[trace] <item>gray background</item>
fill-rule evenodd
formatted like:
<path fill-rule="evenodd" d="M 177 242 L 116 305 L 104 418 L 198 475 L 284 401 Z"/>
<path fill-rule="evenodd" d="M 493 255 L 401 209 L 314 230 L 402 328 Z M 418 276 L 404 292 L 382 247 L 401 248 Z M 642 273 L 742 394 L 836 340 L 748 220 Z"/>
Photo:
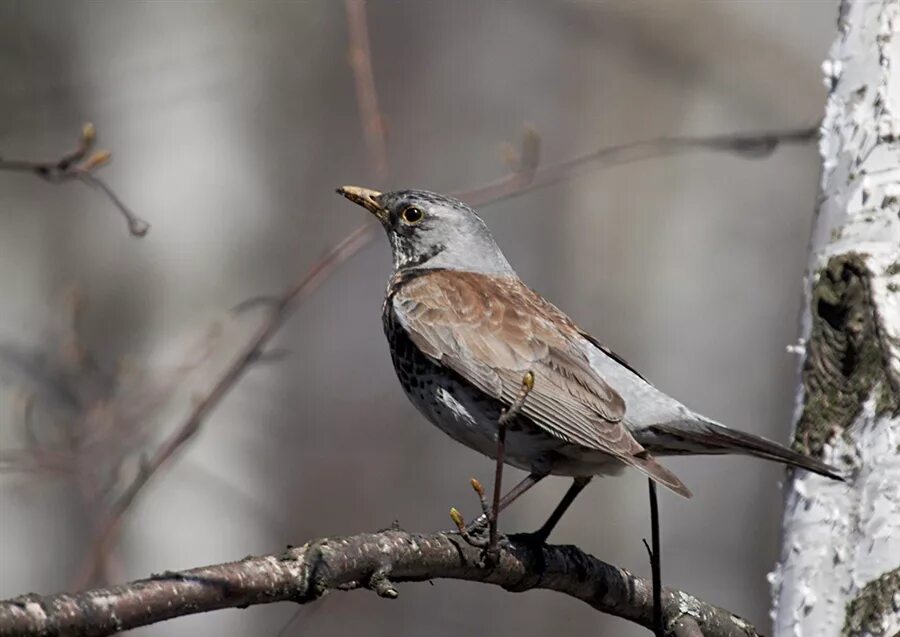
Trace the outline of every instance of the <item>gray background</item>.
<path fill-rule="evenodd" d="M 251 295 L 280 291 L 365 216 L 332 193 L 340 183 L 373 184 L 347 59 L 343 2 L 258 3 L 4 2 L 0 7 L 0 145 L 4 157 L 51 157 L 70 146 L 82 121 L 92 120 L 116 161 L 103 173 L 128 203 L 154 225 L 146 240 L 132 240 L 104 198 L 79 185 L 50 186 L 28 176 L 0 173 L 0 338 L 57 358 L 67 290 L 77 287 L 89 301 L 82 319 L 84 344 L 109 368 L 123 355 L 146 374 L 110 389 L 114 431 L 130 431 L 133 447 L 169 432 L 253 327 L 259 315 L 229 316 L 228 308 Z M 373 2 L 368 11 L 374 68 L 389 132 L 390 186 L 448 190 L 475 185 L 504 174 L 500 143 L 518 138 L 524 120 L 538 127 L 548 162 L 611 144 L 665 135 L 714 133 L 813 124 L 821 114 L 825 91 L 818 67 L 834 34 L 835 2 L 406 2 Z M 813 144 L 759 162 L 704 154 L 611 168 L 486 209 L 484 215 L 520 275 L 667 391 L 699 410 L 730 425 L 784 440 L 788 437 L 796 360 L 785 349 L 795 338 L 806 243 L 817 189 L 818 159 Z M 426 424 L 403 397 L 390 366 L 378 315 L 390 257 L 381 236 L 300 308 L 276 339 L 292 355 L 282 363 L 255 368 L 223 402 L 179 460 L 147 489 L 129 518 L 109 574 L 116 580 L 272 551 L 318 536 L 381 529 L 395 520 L 412 531 L 448 528 L 448 506 L 475 513 L 468 477 L 490 481 L 491 464 Z M 681 587 L 767 627 L 768 573 L 778 550 L 781 468 L 758 460 L 709 458 L 668 461 L 695 493 L 693 501 L 661 496 L 665 584 Z M 514 595 L 476 584 L 438 581 L 433 585 L 406 585 L 391 604 L 366 593 L 336 594 L 304 610 L 284 634 L 295 635 L 643 635 L 645 631 L 549 591 Z M 88 544 L 91 522 L 77 478 L 19 471 L 0 474 L 0 596 L 66 589 Z M 644 575 L 650 571 L 640 539 L 649 533 L 644 479 L 629 475 L 592 484 L 553 537 Z M 134 634 L 275 635 L 296 611 L 286 604 L 174 620 Z M 502 518 L 504 529 L 529 530 L 539 524 L 568 484 L 549 479 Z M 18 400 L 33 382 L 12 367 L 0 398 L 0 448 L 23 447 Z M 44 428 L 72 426 L 79 416 L 61 409 L 44 414 Z M 191 357 L 212 323 L 222 328 L 205 355 Z"/>

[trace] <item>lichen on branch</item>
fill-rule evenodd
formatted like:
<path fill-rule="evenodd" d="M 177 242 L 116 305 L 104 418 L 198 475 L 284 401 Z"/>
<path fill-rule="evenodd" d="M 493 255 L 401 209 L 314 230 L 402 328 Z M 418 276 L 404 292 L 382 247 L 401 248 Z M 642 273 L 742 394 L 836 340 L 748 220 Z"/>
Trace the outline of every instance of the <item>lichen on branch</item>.
<path fill-rule="evenodd" d="M 870 285 L 871 274 L 863 256 L 855 252 L 832 256 L 819 272 L 813 286 L 811 303 L 812 327 L 802 373 L 804 408 L 796 429 L 794 447 L 806 454 L 821 458 L 824 445 L 835 436 L 842 435 L 858 416 L 867 400 L 875 395 L 876 415 L 896 412 L 900 406 L 900 399 L 890 376 L 889 353 L 878 325 L 878 318 L 874 308 Z"/>
<path fill-rule="evenodd" d="M 896 613 L 900 604 L 900 567 L 884 574 L 868 583 L 862 590 L 847 606 L 845 620 L 842 637 L 864 637 L 868 635 L 885 635 L 885 620 Z"/>

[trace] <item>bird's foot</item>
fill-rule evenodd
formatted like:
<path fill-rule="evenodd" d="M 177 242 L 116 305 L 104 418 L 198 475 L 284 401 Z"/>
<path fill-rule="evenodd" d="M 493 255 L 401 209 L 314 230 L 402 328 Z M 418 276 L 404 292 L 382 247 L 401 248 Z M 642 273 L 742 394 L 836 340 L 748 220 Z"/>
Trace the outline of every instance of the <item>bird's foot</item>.
<path fill-rule="evenodd" d="M 515 541 L 535 548 L 545 545 L 550 534 L 549 530 L 542 528 L 534 532 L 517 534 L 514 537 Z"/>
<path fill-rule="evenodd" d="M 535 547 L 539 547 L 545 545 L 556 524 L 556 517 L 550 517 L 545 524 L 535 531 L 529 533 L 517 534 L 515 539 L 525 544 Z"/>

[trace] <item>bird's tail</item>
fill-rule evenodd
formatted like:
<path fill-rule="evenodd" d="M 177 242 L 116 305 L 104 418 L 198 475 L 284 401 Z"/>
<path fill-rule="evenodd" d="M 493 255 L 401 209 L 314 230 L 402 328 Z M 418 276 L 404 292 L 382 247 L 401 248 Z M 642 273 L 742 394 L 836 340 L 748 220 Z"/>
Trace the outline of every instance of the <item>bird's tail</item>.
<path fill-rule="evenodd" d="M 817 459 L 797 452 L 785 446 L 757 435 L 731 429 L 710 421 L 700 419 L 691 421 L 682 421 L 653 426 L 636 433 L 635 437 L 642 446 L 652 453 L 659 455 L 730 454 L 744 454 L 786 464 L 793 467 L 798 467 L 842 482 L 845 478 L 833 467 Z"/>
<path fill-rule="evenodd" d="M 639 470 L 653 480 L 685 498 L 692 498 L 692 493 L 676 475 L 653 458 L 649 453 L 644 452 L 637 456 L 632 456 L 625 460 L 630 466 Z"/>

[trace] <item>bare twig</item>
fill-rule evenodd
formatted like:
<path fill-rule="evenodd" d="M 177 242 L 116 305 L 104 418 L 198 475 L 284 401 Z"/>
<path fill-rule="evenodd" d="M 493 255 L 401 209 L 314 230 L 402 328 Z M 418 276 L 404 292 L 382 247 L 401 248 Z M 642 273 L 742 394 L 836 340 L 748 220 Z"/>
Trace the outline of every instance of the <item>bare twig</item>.
<path fill-rule="evenodd" d="M 123 518 L 139 493 L 158 469 L 166 464 L 180 447 L 194 436 L 204 419 L 240 378 L 247 367 L 258 360 L 263 350 L 293 309 L 341 265 L 367 245 L 375 234 L 376 224 L 365 224 L 350 233 L 321 259 L 294 285 L 281 296 L 263 301 L 257 298 L 245 305 L 264 305 L 272 309 L 266 322 L 244 347 L 241 352 L 205 396 L 200 399 L 184 423 L 156 450 L 138 476 L 113 505 L 106 521 L 101 526 L 76 583 L 78 588 L 88 585 L 93 578 L 98 560 L 110 547 Z M 575 174 L 574 169 L 589 164 L 602 168 L 619 163 L 702 148 L 744 154 L 753 149 L 771 150 L 784 135 L 787 142 L 796 143 L 814 128 L 781 132 L 771 132 L 698 138 L 672 138 L 604 149 L 574 160 L 518 173 L 484 186 L 460 192 L 456 195 L 480 202 L 482 206 L 537 188 L 551 184 Z M 640 149 L 639 157 L 629 153 L 631 148 Z M 519 181 L 523 175 L 530 176 L 526 182 Z M 525 149 L 523 156 L 532 154 Z"/>
<path fill-rule="evenodd" d="M 376 180 L 380 183 L 388 176 L 388 165 L 385 122 L 379 107 L 378 98 L 373 69 L 366 17 L 366 0 L 345 0 L 349 36 L 348 55 L 355 82 L 357 102 L 366 145 L 375 172 Z"/>
<path fill-rule="evenodd" d="M 58 160 L 48 161 L 14 160 L 0 158 L 0 170 L 6 171 L 31 173 L 51 183 L 59 183 L 76 180 L 101 191 L 111 202 L 125 219 L 130 233 L 136 237 L 144 237 L 150 228 L 149 223 L 134 214 L 107 183 L 95 174 L 96 170 L 105 165 L 111 160 L 111 152 L 104 150 L 98 150 L 90 153 L 96 142 L 96 129 L 90 122 L 83 125 L 77 148 L 64 154 Z"/>
<path fill-rule="evenodd" d="M 368 588 L 387 598 L 397 597 L 396 583 L 449 578 L 494 584 L 512 592 L 540 589 L 556 591 L 579 599 L 602 612 L 616 615 L 649 628 L 652 624 L 653 604 L 650 583 L 620 568 L 601 561 L 572 546 L 537 545 L 515 535 L 497 548 L 497 562 L 486 566 L 481 558 L 481 550 L 466 543 L 456 533 L 415 534 L 389 529 L 379 533 L 319 540 L 277 555 L 246 558 L 242 561 L 156 575 L 127 584 L 80 593 L 43 596 L 31 594 L 0 602 L 0 637 L 51 635 L 101 636 L 195 613 L 283 601 L 310 603 L 331 591 Z M 760 637 L 752 625 L 729 612 L 680 591 L 668 589 L 663 592 L 663 615 L 672 635 L 703 635 L 707 637 Z M 683 632 L 683 626 L 698 627 L 703 633 Z"/>
<path fill-rule="evenodd" d="M 488 549 L 489 545 L 489 540 L 472 534 L 462 515 L 455 507 L 451 507 L 450 512 L 450 516 L 462 538 L 472 546 Z M 484 488 L 477 478 L 471 478 L 470 484 L 479 499 L 482 515 L 476 522 L 473 526 L 473 530 L 478 529 L 477 521 L 484 519 L 488 524 L 492 517 L 492 508 L 486 497 Z"/>
<path fill-rule="evenodd" d="M 500 509 L 500 496 L 502 489 L 502 477 L 505 458 L 505 446 L 507 425 L 518 416 L 524 406 L 526 399 L 533 389 L 535 380 L 533 372 L 527 371 L 523 377 L 520 390 L 515 400 L 508 409 L 503 411 L 498 420 L 498 431 L 495 476 L 492 507 L 489 519 L 489 532 L 488 551 L 494 551 L 497 544 L 498 520 Z"/>
<path fill-rule="evenodd" d="M 803 128 L 712 136 L 667 137 L 607 147 L 570 159 L 542 166 L 533 170 L 515 171 L 506 176 L 479 187 L 456 192 L 454 196 L 474 206 L 482 206 L 500 201 L 555 184 L 592 170 L 665 156 L 700 151 L 722 152 L 750 158 L 768 157 L 780 144 L 807 144 L 816 138 L 818 126 Z"/>
<path fill-rule="evenodd" d="M 662 598 L 661 565 L 661 547 L 658 502 L 656 484 L 653 480 L 648 479 L 651 522 L 651 536 L 652 548 L 650 554 L 653 594 L 653 628 L 656 637 L 664 637 Z"/>

